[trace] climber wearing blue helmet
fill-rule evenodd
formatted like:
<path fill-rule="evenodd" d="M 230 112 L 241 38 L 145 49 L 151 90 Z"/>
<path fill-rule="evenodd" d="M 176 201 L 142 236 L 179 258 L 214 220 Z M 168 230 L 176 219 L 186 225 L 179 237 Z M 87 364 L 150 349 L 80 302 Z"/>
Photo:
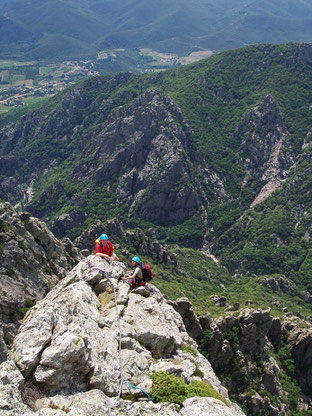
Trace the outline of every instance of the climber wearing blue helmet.
<path fill-rule="evenodd" d="M 146 283 L 147 282 L 143 282 L 143 275 L 141 267 L 140 268 L 141 261 L 140 257 L 136 256 L 134 256 L 131 261 L 131 267 L 134 268 L 134 272 L 129 276 L 124 276 L 121 280 L 127 281 L 131 284 L 132 288 L 145 285 Z"/>
<path fill-rule="evenodd" d="M 134 256 L 132 259 L 132 262 L 134 262 L 138 264 L 142 263 L 141 262 L 141 260 L 138 256 Z"/>
<path fill-rule="evenodd" d="M 115 253 L 114 252 L 114 248 L 113 244 L 109 241 L 107 234 L 101 234 L 99 238 L 96 240 L 95 249 L 95 255 L 99 256 L 109 261 L 109 262 L 115 260 L 115 261 L 119 261 L 119 259 Z"/>

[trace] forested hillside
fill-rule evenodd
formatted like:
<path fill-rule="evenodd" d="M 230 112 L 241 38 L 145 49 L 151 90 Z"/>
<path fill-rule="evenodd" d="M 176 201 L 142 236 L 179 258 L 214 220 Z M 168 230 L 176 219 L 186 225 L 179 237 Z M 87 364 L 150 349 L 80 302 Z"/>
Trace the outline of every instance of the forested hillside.
<path fill-rule="evenodd" d="M 283 43 L 294 41 L 312 41 L 311 21 L 312 17 L 312 2 L 302 0 L 256 1 L 213 0 L 207 3 L 203 0 L 179 1 L 175 0 L 139 1 L 130 0 L 106 1 L 88 0 L 79 1 L 63 0 L 55 2 L 48 0 L 42 1 L 32 0 L 28 2 L 15 0 L 0 2 L 0 32 L 1 58 L 20 57 L 24 59 L 64 59 L 95 55 L 98 50 L 118 48 L 136 48 L 149 47 L 160 51 L 175 53 L 182 55 L 202 49 L 217 51 L 260 42 Z"/>
<path fill-rule="evenodd" d="M 232 274 L 254 273 L 258 275 L 282 273 L 307 290 L 311 290 L 310 195 L 312 75 L 312 50 L 309 44 L 291 44 L 283 46 L 261 45 L 221 53 L 199 63 L 157 74 L 141 76 L 127 73 L 103 77 L 93 77 L 63 92 L 34 111 L 11 113 L 1 118 L 1 197 L 27 209 L 33 214 L 49 222 L 57 235 L 77 236 L 94 221 L 117 217 L 130 226 L 154 227 L 161 240 L 207 250 L 216 255 Z"/>

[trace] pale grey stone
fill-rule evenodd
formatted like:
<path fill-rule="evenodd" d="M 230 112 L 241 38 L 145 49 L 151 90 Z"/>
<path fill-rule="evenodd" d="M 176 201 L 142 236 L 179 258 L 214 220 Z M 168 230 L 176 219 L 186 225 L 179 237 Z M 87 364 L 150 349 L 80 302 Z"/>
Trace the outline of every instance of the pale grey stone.
<path fill-rule="evenodd" d="M 21 373 L 15 365 L 13 361 L 6 361 L 0 365 L 0 416 L 19 416 L 23 412 L 27 411 L 28 407 L 23 403 L 21 394 L 20 389 L 24 381 L 23 377 Z"/>
<path fill-rule="evenodd" d="M 225 404 L 219 400 L 214 398 L 206 397 L 194 397 L 184 401 L 182 410 L 180 411 L 181 416 L 215 416 L 244 416 L 244 414 L 238 406 L 233 405 L 230 407 Z"/>
<path fill-rule="evenodd" d="M 184 343 L 192 342 L 185 330 L 181 317 L 163 298 L 160 302 L 156 297 L 152 296 L 146 298 L 134 293 L 130 293 L 127 307 L 124 312 L 123 320 L 134 327 L 136 332 L 136 339 L 146 348 L 151 351 L 154 356 L 164 356 L 173 354 Z"/>
<path fill-rule="evenodd" d="M 164 371 L 179 377 L 183 377 L 183 378 L 188 384 L 190 380 L 196 369 L 196 364 L 190 360 L 186 359 L 176 359 L 172 360 L 160 360 L 156 363 L 151 366 L 151 371 L 153 372 Z"/>
<path fill-rule="evenodd" d="M 41 301 L 46 308 L 40 308 L 39 304 L 28 313 L 19 332 L 14 341 L 12 348 L 12 357 L 24 376 L 30 375 L 37 365 L 39 363 L 41 354 L 46 345 L 51 341 L 53 330 L 55 323 L 54 313 L 52 305 L 47 305 L 45 300 Z"/>
<path fill-rule="evenodd" d="M 116 398 L 111 400 L 112 415 L 115 416 L 170 416 L 180 416 L 180 406 L 176 405 L 177 404 L 161 403 L 155 404 L 149 401 L 140 403 L 141 402 L 137 402 L 133 403 L 129 401 L 124 401 Z"/>
<path fill-rule="evenodd" d="M 136 287 L 133 291 L 132 289 L 132 293 L 137 294 L 138 294 L 144 297 L 148 297 L 150 296 L 150 292 L 149 292 L 148 288 L 144 287 L 146 286 L 142 286 L 137 288 Z"/>

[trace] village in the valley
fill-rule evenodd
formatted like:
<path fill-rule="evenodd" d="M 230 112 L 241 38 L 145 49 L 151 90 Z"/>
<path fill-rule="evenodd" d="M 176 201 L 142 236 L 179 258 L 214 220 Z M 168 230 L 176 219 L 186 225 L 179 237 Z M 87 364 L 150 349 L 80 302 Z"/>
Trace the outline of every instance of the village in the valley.
<path fill-rule="evenodd" d="M 173 54 L 160 53 L 151 49 L 144 48 L 140 50 L 135 50 L 116 49 L 109 51 L 100 51 L 95 59 L 88 59 L 76 61 L 67 61 L 56 63 L 42 63 L 34 61 L 25 62 L 0 59 L 0 114 L 8 112 L 12 108 L 31 104 L 40 100 L 44 97 L 52 96 L 69 85 L 73 84 L 82 79 L 92 76 L 105 74 L 123 69 L 139 72 L 150 72 L 159 71 L 197 61 L 211 55 L 213 51 L 196 51 L 185 57 L 179 57 Z M 134 58 L 136 62 L 136 68 L 127 67 L 126 62 L 133 62 Z"/>
<path fill-rule="evenodd" d="M 29 104 L 38 100 L 43 97 L 55 95 L 59 91 L 83 78 L 99 74 L 99 71 L 92 69 L 94 63 L 90 60 L 76 62 L 72 61 L 68 61 L 57 64 L 52 64 L 45 66 L 40 66 L 34 62 L 15 62 L 2 60 L 0 63 L 0 114 L 8 111 L 13 107 L 17 107 Z"/>

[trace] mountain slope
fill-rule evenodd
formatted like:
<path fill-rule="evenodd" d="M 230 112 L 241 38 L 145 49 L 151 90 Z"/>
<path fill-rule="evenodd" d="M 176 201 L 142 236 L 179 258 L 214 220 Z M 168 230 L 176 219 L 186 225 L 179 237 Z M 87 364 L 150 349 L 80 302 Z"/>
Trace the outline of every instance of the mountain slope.
<path fill-rule="evenodd" d="M 16 121 L 13 114 L 2 117 L 0 149 L 1 197 L 27 207 L 31 213 L 49 221 L 58 235 L 76 236 L 91 223 L 116 216 L 132 226 L 154 226 L 160 238 L 187 246 L 204 247 L 219 257 L 231 272 L 266 274 L 283 273 L 310 291 L 310 269 L 309 194 L 311 173 L 309 169 L 312 116 L 311 109 L 312 97 L 311 78 L 312 50 L 310 44 L 283 46 L 262 45 L 221 53 L 199 63 L 157 74 L 140 76 L 128 73 L 90 79 L 62 93 L 37 110 L 29 112 Z"/>
<path fill-rule="evenodd" d="M 312 6 L 309 2 L 288 0 L 270 2 L 242 1 L 219 1 L 213 0 L 208 3 L 203 0 L 181 1 L 174 0 L 166 1 L 160 0 L 152 2 L 133 0 L 113 2 L 109 0 L 101 2 L 93 0 L 75 2 L 68 0 L 61 0 L 54 2 L 47 0 L 41 2 L 34 0 L 27 2 L 15 0 L 13 1 L 0 3 L 0 13 L 7 22 L 8 34 L 13 27 L 18 28 L 18 33 L 27 33 L 22 45 L 11 45 L 11 56 L 18 53 L 23 53 L 23 58 L 32 59 L 66 58 L 93 55 L 101 48 L 128 48 L 151 47 L 162 51 L 183 54 L 201 49 L 222 50 L 247 44 L 264 42 L 285 43 L 291 41 L 311 41 L 312 37 L 311 26 Z M 2 41 L 4 45 L 3 54 L 9 54 L 10 37 L 5 33 Z M 70 46 L 56 44 L 59 36 L 64 36 Z M 38 49 L 41 38 L 43 43 L 49 46 L 48 50 Z"/>

